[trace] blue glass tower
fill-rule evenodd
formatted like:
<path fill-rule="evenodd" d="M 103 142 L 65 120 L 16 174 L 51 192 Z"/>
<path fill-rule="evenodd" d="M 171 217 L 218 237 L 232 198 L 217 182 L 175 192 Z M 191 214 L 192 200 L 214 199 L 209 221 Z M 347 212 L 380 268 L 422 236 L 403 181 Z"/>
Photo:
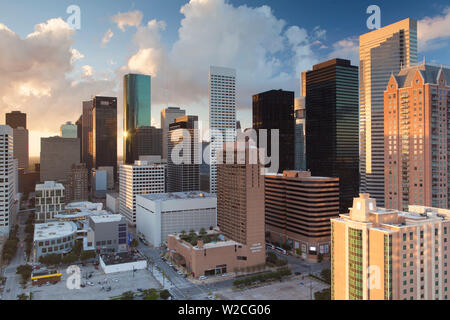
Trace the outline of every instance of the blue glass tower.
<path fill-rule="evenodd" d="M 123 155 L 125 164 L 133 164 L 135 160 L 138 160 L 136 130 L 141 127 L 149 127 L 151 124 L 151 76 L 138 74 L 128 74 L 124 76 L 124 112 L 123 116 L 124 120 L 124 145 L 123 143 L 124 150 Z"/>

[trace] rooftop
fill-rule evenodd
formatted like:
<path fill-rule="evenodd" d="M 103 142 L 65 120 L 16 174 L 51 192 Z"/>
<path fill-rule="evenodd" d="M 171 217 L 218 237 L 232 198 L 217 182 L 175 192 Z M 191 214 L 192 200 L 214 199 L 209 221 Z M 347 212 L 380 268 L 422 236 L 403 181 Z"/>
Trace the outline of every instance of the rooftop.
<path fill-rule="evenodd" d="M 200 191 L 193 191 L 189 192 L 185 192 L 167 193 L 152 194 L 140 195 L 140 196 L 152 201 L 158 201 L 179 200 L 197 199 L 204 198 L 214 198 L 217 196 L 214 194 L 208 193 Z"/>
<path fill-rule="evenodd" d="M 107 214 L 105 215 L 95 215 L 90 217 L 94 223 L 105 223 L 110 222 L 121 221 L 123 217 L 121 214 Z"/>
<path fill-rule="evenodd" d="M 146 258 L 139 253 L 137 252 L 131 253 L 133 252 L 122 252 L 124 253 L 108 254 L 103 254 L 102 253 L 101 258 L 105 264 L 106 265 L 114 265 L 133 262 L 144 260 L 146 260 Z"/>
<path fill-rule="evenodd" d="M 34 238 L 35 241 L 52 239 L 53 238 L 58 238 L 70 235 L 77 231 L 77 227 L 75 223 L 71 222 L 48 222 L 50 223 L 37 224 L 35 225 Z"/>
<path fill-rule="evenodd" d="M 41 190 L 47 190 L 60 189 L 64 189 L 64 186 L 60 183 L 58 183 L 54 181 L 46 181 L 42 184 L 37 184 L 35 188 L 36 191 Z"/>

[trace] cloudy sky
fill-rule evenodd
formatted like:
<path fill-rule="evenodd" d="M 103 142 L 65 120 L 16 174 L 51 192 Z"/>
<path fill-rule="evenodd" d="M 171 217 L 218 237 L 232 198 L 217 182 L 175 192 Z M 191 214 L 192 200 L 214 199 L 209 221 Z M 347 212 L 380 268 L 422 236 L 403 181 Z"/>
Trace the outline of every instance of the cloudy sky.
<path fill-rule="evenodd" d="M 39 155 L 40 137 L 58 134 L 60 125 L 67 121 L 75 122 L 81 114 L 81 102 L 95 95 L 118 96 L 118 130 L 122 133 L 122 75 L 129 72 L 152 74 L 152 122 L 159 127 L 161 109 L 168 105 L 184 107 L 189 114 L 199 115 L 201 120 L 208 121 L 207 79 L 209 65 L 232 67 L 237 69 L 238 117 L 244 127 L 251 127 L 251 95 L 271 89 L 293 90 L 299 96 L 299 73 L 328 58 L 346 58 L 358 65 L 358 36 L 366 32 L 367 7 L 372 4 L 380 5 L 382 26 L 410 17 L 419 20 L 419 59 L 450 65 L 450 8 L 447 1 L 426 1 L 302 0 L 166 0 L 108 1 L 104 0 L 76 1 L 23 0 L 13 1 L 0 0 L 0 114 L 19 109 L 27 113 L 30 133 L 30 156 Z M 69 28 L 67 8 L 73 4 L 78 5 L 81 11 L 81 23 L 79 31 Z M 122 142 L 119 138 L 118 151 L 122 154 Z"/>

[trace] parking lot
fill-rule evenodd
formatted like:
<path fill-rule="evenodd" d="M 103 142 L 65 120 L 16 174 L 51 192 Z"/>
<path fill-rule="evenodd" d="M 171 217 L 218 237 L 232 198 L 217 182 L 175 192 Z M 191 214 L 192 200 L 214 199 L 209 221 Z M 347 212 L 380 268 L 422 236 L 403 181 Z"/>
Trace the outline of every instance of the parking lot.
<path fill-rule="evenodd" d="M 227 300 L 310 300 L 311 293 L 312 291 L 312 298 L 314 301 L 314 292 L 321 291 L 329 287 L 329 286 L 324 283 L 308 277 L 302 279 L 301 275 L 287 280 L 283 280 L 283 282 L 277 282 L 260 287 L 241 291 L 229 289 L 222 290 L 217 292 L 220 297 Z"/>
<path fill-rule="evenodd" d="M 82 276 L 81 283 L 86 286 L 79 289 L 69 289 L 67 285 L 67 280 L 71 275 L 67 274 L 66 270 L 60 270 L 63 275 L 60 282 L 54 285 L 31 286 L 30 283 L 24 292 L 28 295 L 30 291 L 33 293 L 33 300 L 108 300 L 112 297 L 120 296 L 123 292 L 130 291 L 136 292 L 140 289 L 160 288 L 160 285 L 148 270 L 138 270 L 134 272 L 125 272 L 105 275 L 101 270 L 97 270 L 92 266 L 80 267 Z M 89 286 L 88 282 L 93 284 Z"/>

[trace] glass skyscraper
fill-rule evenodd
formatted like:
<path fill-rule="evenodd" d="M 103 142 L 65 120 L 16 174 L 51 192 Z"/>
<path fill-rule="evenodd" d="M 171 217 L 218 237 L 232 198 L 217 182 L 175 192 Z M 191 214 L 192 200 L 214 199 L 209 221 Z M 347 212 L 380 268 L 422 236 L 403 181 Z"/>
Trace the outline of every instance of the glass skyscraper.
<path fill-rule="evenodd" d="M 384 158 L 384 94 L 391 74 L 397 74 L 401 69 L 417 62 L 417 21 L 412 19 L 406 19 L 360 36 L 360 161 L 361 183 L 360 188 L 362 193 L 370 193 L 372 197 L 376 199 L 378 205 L 385 207 L 384 173 L 385 169 Z"/>
<path fill-rule="evenodd" d="M 124 145 L 123 143 L 124 150 L 123 155 L 125 164 L 133 164 L 136 159 L 138 161 L 136 135 L 136 129 L 143 127 L 147 127 L 151 126 L 151 76 L 138 74 L 128 74 L 124 76 L 124 113 L 123 117 L 124 121 Z"/>

